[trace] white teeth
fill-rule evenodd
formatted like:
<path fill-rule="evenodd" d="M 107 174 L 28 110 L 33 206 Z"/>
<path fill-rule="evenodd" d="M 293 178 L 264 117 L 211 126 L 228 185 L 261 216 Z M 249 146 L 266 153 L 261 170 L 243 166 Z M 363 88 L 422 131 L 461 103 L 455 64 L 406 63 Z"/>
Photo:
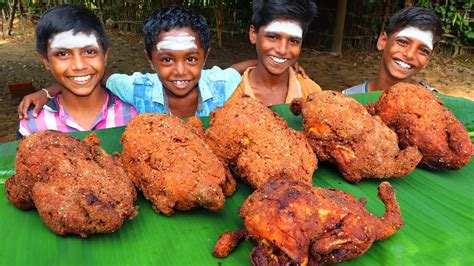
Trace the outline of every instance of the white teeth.
<path fill-rule="evenodd" d="M 174 81 L 173 82 L 173 83 L 179 85 L 183 85 L 189 82 L 186 80 L 176 80 Z"/>
<path fill-rule="evenodd" d="M 83 76 L 71 77 L 71 79 L 77 82 L 84 82 L 90 80 L 91 76 L 92 75 L 85 75 L 87 76 Z"/>
<path fill-rule="evenodd" d="M 274 56 L 270 56 L 271 59 L 277 63 L 283 63 L 287 61 L 287 59 L 275 57 Z"/>
<path fill-rule="evenodd" d="M 411 69 L 412 67 L 411 65 L 399 60 L 395 60 L 395 63 L 401 67 L 407 69 Z"/>

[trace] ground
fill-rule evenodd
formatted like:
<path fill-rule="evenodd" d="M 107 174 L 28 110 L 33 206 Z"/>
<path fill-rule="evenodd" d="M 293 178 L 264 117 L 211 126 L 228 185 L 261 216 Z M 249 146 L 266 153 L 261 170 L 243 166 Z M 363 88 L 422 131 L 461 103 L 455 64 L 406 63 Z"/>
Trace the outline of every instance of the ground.
<path fill-rule="evenodd" d="M 44 68 L 35 51 L 35 46 L 33 25 L 28 22 L 16 21 L 12 38 L 0 39 L 0 119 L 1 123 L 0 134 L 0 142 L 14 141 L 18 120 L 16 108 L 21 99 L 11 97 L 7 83 L 28 80 L 32 81 L 36 89 L 42 88 L 52 83 L 52 79 L 49 73 Z M 324 89 L 340 90 L 360 83 L 376 76 L 380 54 L 376 51 L 345 51 L 340 58 L 326 53 L 309 48 L 304 48 L 299 61 L 310 76 L 314 80 Z M 474 55 L 453 58 L 449 55 L 435 54 L 427 68 L 420 72 L 415 78 L 424 80 L 427 84 L 438 89 L 442 93 L 474 100 L 474 90 L 471 89 L 474 82 Z M 142 38 L 139 34 L 109 30 L 112 45 L 108 66 L 109 70 L 122 73 L 143 72 L 152 71 L 143 52 L 144 46 Z M 254 49 L 245 38 L 240 37 L 224 36 L 224 48 L 219 48 L 213 43 L 206 67 L 218 66 L 227 67 L 233 63 L 248 59 L 256 58 Z"/>

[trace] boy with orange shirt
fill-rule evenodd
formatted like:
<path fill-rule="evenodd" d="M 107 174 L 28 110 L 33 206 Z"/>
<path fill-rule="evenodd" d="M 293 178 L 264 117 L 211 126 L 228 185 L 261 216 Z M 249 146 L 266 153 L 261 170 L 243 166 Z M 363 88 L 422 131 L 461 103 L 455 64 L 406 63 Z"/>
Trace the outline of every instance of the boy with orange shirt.
<path fill-rule="evenodd" d="M 257 66 L 248 68 L 244 73 L 241 82 L 231 98 L 239 97 L 245 94 L 269 106 L 277 104 L 290 103 L 294 98 L 307 97 L 310 93 L 321 91 L 320 86 L 310 79 L 295 73 L 291 66 L 296 62 L 301 52 L 303 38 L 317 11 L 316 4 L 311 0 L 258 0 L 253 2 L 253 14 L 249 34 L 250 41 L 256 48 L 258 59 Z"/>

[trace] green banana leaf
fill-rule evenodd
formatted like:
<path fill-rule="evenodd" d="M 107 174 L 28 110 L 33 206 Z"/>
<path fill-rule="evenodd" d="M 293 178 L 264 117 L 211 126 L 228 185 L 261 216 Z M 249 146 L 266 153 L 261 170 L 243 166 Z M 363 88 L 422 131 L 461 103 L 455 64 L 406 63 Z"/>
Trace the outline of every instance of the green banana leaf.
<path fill-rule="evenodd" d="M 51 232 L 41 220 L 36 210 L 22 211 L 10 204 L 5 196 L 0 196 L 0 265 L 250 265 L 248 255 L 252 248 L 252 243 L 243 241 L 229 257 L 224 259 L 216 259 L 210 254 L 214 244 L 221 232 L 237 229 L 242 226 L 237 209 L 252 190 L 240 181 L 234 195 L 227 199 L 224 209 L 215 214 L 202 208 L 186 212 L 177 212 L 172 218 L 155 213 L 148 202 L 141 195 L 136 203 L 140 207 L 138 216 L 133 221 L 128 221 L 115 233 L 89 236 L 86 240 L 75 236 L 60 237 Z M 343 264 L 352 265 L 474 265 L 474 164 L 472 161 L 461 170 L 444 170 L 434 171 L 418 168 L 409 175 L 399 179 L 390 180 L 396 191 L 406 226 L 387 240 L 376 242 L 363 256 Z M 376 196 L 379 180 L 363 180 L 357 185 L 346 182 L 339 174 L 335 167 L 321 164 L 313 176 L 313 185 L 324 187 L 333 187 L 367 199 L 367 209 L 380 216 L 384 211 L 384 206 Z M 446 104 L 472 133 L 474 126 L 474 103 L 468 100 L 440 95 Z M 0 144 L 0 194 L 5 194 L 4 180 L 14 173 L 14 165 L 17 142 Z M 97 131 L 101 144 L 108 152 L 121 151 L 120 138 L 123 128 L 117 128 Z M 301 118 L 293 116 L 286 105 L 272 107 L 296 129 L 301 130 Z M 362 103 L 376 101 L 380 93 L 371 93 L 353 96 Z M 88 132 L 82 132 L 74 135 L 83 138 Z M 209 118 L 203 118 L 204 124 L 208 126 Z"/>

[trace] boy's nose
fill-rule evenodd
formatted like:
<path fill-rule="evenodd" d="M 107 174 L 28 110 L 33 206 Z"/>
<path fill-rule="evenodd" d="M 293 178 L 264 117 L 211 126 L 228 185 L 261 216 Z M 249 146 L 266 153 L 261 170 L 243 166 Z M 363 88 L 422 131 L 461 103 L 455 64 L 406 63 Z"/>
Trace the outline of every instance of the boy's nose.
<path fill-rule="evenodd" d="M 177 61 L 176 66 L 174 70 L 176 75 L 181 75 L 185 74 L 186 70 L 185 63 L 179 62 L 178 63 Z"/>
<path fill-rule="evenodd" d="M 282 40 L 280 40 L 276 46 L 275 48 L 276 52 L 280 55 L 284 55 L 287 53 L 288 45 L 287 47 L 288 43 L 286 41 Z"/>
<path fill-rule="evenodd" d="M 86 68 L 86 64 L 83 61 L 81 56 L 76 54 L 77 55 L 73 55 L 72 62 L 72 69 L 77 70 L 81 70 Z"/>
<path fill-rule="evenodd" d="M 403 54 L 406 58 L 411 59 L 413 59 L 415 55 L 415 54 L 417 51 L 417 47 L 414 45 L 410 45 L 403 50 Z"/>

